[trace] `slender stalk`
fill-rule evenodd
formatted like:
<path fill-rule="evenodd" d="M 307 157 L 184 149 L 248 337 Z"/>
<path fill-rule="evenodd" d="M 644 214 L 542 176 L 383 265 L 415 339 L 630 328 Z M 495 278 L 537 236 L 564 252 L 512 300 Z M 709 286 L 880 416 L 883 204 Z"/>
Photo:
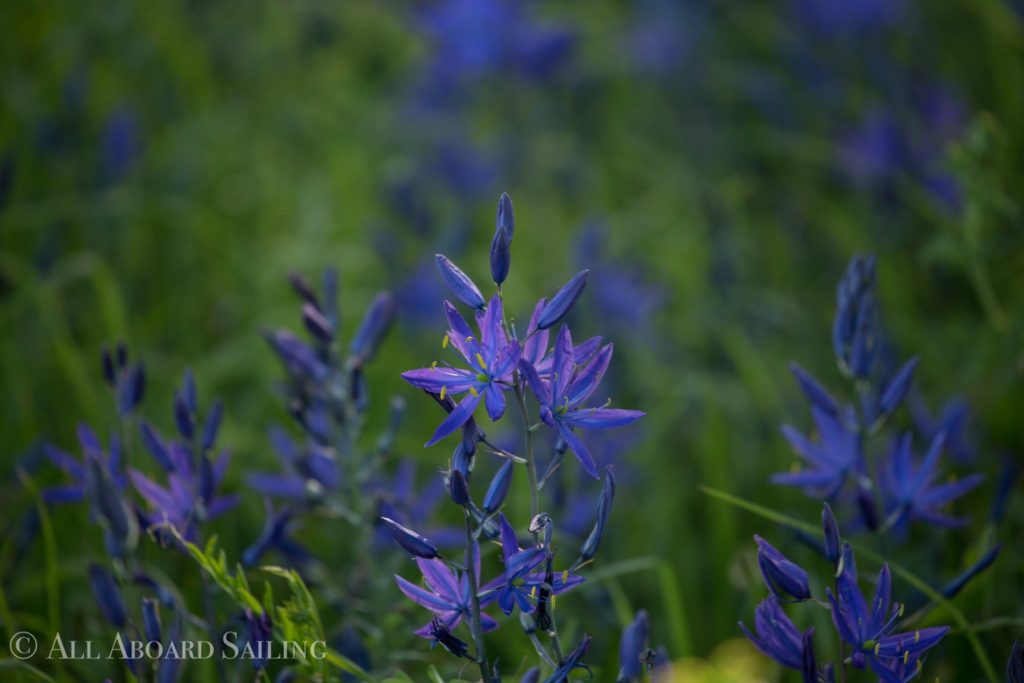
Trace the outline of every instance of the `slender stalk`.
<path fill-rule="evenodd" d="M 474 545 L 472 523 L 471 518 L 467 512 L 465 519 L 466 539 L 467 543 L 466 552 L 466 573 L 469 582 L 471 598 L 470 630 L 477 652 L 481 674 L 484 683 L 495 683 L 492 670 L 486 657 L 481 616 L 481 612 L 473 552 Z"/>
<path fill-rule="evenodd" d="M 539 512 L 538 476 L 533 444 L 533 433 L 530 428 L 529 419 L 525 395 L 517 373 L 514 379 L 516 398 L 519 406 L 525 437 L 526 465 L 529 479 L 531 520 L 536 517 Z M 534 534 L 535 540 L 537 534 Z"/>

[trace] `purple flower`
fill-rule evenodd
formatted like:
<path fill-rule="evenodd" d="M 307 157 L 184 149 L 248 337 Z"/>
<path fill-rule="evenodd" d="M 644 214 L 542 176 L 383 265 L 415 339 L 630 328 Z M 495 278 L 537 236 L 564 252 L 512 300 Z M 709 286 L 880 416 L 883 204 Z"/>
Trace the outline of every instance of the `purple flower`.
<path fill-rule="evenodd" d="M 280 427 L 274 426 L 268 432 L 270 441 L 285 467 L 285 473 L 250 472 L 247 476 L 247 483 L 253 488 L 270 496 L 298 501 L 307 500 L 317 500 L 324 494 L 333 490 L 338 486 L 340 478 L 337 461 L 329 449 L 321 446 L 312 440 L 304 446 L 297 443 Z"/>
<path fill-rule="evenodd" d="M 641 679 L 643 672 L 643 658 L 646 651 L 649 634 L 649 617 L 646 610 L 639 610 L 636 615 L 634 621 L 624 629 L 620 641 L 619 654 L 620 670 L 616 680 L 623 683 Z"/>
<path fill-rule="evenodd" d="M 122 467 L 119 442 L 112 440 L 109 456 L 105 455 L 95 433 L 86 425 L 80 424 L 76 430 L 83 454 L 83 462 L 81 463 L 65 451 L 51 444 L 44 444 L 43 449 L 45 456 L 57 467 L 72 479 L 72 483 L 42 490 L 43 499 L 50 503 L 69 503 L 80 502 L 86 499 L 87 489 L 87 479 L 86 468 L 91 460 L 96 460 L 100 469 L 104 470 L 118 491 L 122 491 L 127 483 Z"/>
<path fill-rule="evenodd" d="M 587 473 L 595 478 L 599 477 L 595 461 L 584 443 L 574 432 L 575 428 L 588 429 L 607 429 L 625 426 L 643 417 L 644 413 L 640 411 L 599 407 L 586 407 L 582 405 L 596 390 L 606 371 L 612 355 L 613 348 L 611 344 L 605 345 L 583 366 L 577 366 L 570 332 L 567 326 L 563 325 L 556 339 L 550 382 L 543 381 L 534 366 L 525 360 L 520 363 L 519 367 L 540 405 L 540 417 L 544 423 L 555 429 L 573 452 Z"/>
<path fill-rule="evenodd" d="M 434 366 L 402 373 L 402 377 L 412 385 L 438 395 L 443 399 L 447 396 L 468 393 L 440 425 L 426 445 L 430 446 L 455 431 L 469 420 L 480 401 L 484 400 L 489 416 L 496 421 L 503 415 L 506 403 L 504 392 L 511 388 L 511 377 L 520 355 L 519 343 L 508 339 L 503 324 L 502 300 L 495 294 L 485 311 L 477 313 L 477 324 L 480 331 L 479 338 L 475 337 L 464 319 L 449 301 L 443 302 L 449 326 L 444 345 L 450 344 L 462 357 L 470 368 L 456 368 L 448 366 Z"/>
<path fill-rule="evenodd" d="M 584 634 L 579 644 L 565 658 L 557 670 L 549 677 L 543 683 L 568 683 L 569 675 L 577 668 L 581 668 L 589 670 L 589 668 L 580 661 L 589 648 L 592 640 L 591 636 Z"/>
<path fill-rule="evenodd" d="M 837 594 L 833 594 L 831 589 L 826 589 L 832 612 L 833 622 L 843 641 L 854 648 L 852 663 L 859 668 L 868 668 L 886 682 L 903 683 L 905 673 L 917 672 L 916 666 L 925 652 L 939 642 L 949 631 L 949 627 L 934 627 L 896 634 L 892 634 L 902 613 L 902 606 L 891 603 L 891 575 L 887 564 L 883 566 L 879 574 L 874 597 L 869 608 L 857 584 L 855 576 L 852 572 L 843 571 L 836 580 Z M 908 672 L 905 668 L 908 664 L 914 665 Z"/>
<path fill-rule="evenodd" d="M 129 476 L 138 493 L 154 508 L 150 513 L 139 512 L 141 516 L 150 527 L 166 523 L 174 527 L 188 540 L 194 542 L 198 539 L 198 525 L 221 515 L 237 505 L 240 497 L 236 494 L 218 496 L 216 490 L 223 480 L 230 457 L 225 450 L 214 463 L 204 455 L 198 459 L 198 465 L 194 465 L 189 453 L 183 445 L 175 443 L 169 446 L 169 453 L 174 467 L 167 473 L 167 486 L 161 486 L 138 470 L 130 469 Z"/>
<path fill-rule="evenodd" d="M 797 670 L 803 666 L 804 654 L 804 642 L 803 635 L 792 622 L 783 610 L 777 596 L 770 595 L 758 605 L 755 611 L 755 625 L 756 635 L 741 622 L 739 624 L 740 628 L 755 647 L 766 656 L 786 667 Z"/>
<path fill-rule="evenodd" d="M 942 507 L 977 487 L 984 478 L 981 474 L 973 474 L 958 481 L 935 485 L 935 480 L 939 473 L 939 461 L 944 445 L 944 434 L 939 434 L 933 439 L 923 460 L 916 467 L 912 449 L 912 436 L 907 432 L 902 438 L 895 440 L 889 456 L 882 465 L 879 480 L 886 506 L 887 522 L 898 535 L 905 534 L 910 521 L 923 521 L 943 527 L 960 527 L 967 523 L 968 519 L 952 517 L 940 511 Z"/>
<path fill-rule="evenodd" d="M 425 588 L 412 583 L 400 576 L 395 576 L 398 587 L 409 599 L 437 615 L 443 627 L 451 631 L 465 618 L 471 615 L 471 596 L 469 577 L 465 572 L 455 572 L 444 560 L 416 558 L 416 562 L 426 584 Z M 497 622 L 487 614 L 481 612 L 481 621 L 484 631 L 489 631 L 497 628 Z M 474 572 L 479 586 L 480 570 L 479 549 L 474 545 Z M 414 632 L 424 638 L 432 637 L 433 626 L 429 623 Z M 492 593 L 491 596 L 480 595 L 481 608 L 493 601 L 496 596 Z"/>
<path fill-rule="evenodd" d="M 517 606 L 522 613 L 530 614 L 536 610 L 538 596 L 546 577 L 545 572 L 533 572 L 537 567 L 549 557 L 548 549 L 537 547 L 520 549 L 515 533 L 505 516 L 500 515 L 500 534 L 503 560 L 505 569 L 501 575 L 480 589 L 480 595 L 497 601 L 499 608 L 506 614 L 511 614 Z M 559 595 L 583 583 L 583 577 L 575 576 L 566 571 L 561 574 L 554 575 L 550 588 L 550 594 Z"/>
<path fill-rule="evenodd" d="M 810 408 L 819 438 L 815 442 L 789 425 L 783 425 L 782 433 L 798 456 L 804 460 L 810 467 L 792 472 L 775 474 L 772 478 L 774 483 L 801 487 L 810 495 L 822 498 L 830 498 L 836 494 L 850 475 L 860 473 L 863 469 L 863 455 L 860 435 L 849 426 L 855 419 L 849 410 L 841 411 L 840 415 L 829 414 L 818 405 L 812 404 Z"/>

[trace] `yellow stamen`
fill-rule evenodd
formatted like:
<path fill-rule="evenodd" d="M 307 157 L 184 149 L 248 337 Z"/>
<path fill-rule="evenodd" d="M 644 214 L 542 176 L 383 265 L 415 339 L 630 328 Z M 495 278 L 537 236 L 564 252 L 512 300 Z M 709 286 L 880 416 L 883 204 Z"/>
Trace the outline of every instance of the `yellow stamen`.
<path fill-rule="evenodd" d="M 534 585 L 531 589 L 530 594 L 530 598 L 535 600 L 537 592 L 537 587 L 535 586 Z"/>
<path fill-rule="evenodd" d="M 437 361 L 433 361 L 431 365 L 431 369 L 432 371 L 436 371 L 438 366 L 438 362 Z"/>
<path fill-rule="evenodd" d="M 568 570 L 564 570 L 562 576 L 563 585 L 568 583 L 569 574 Z"/>
<path fill-rule="evenodd" d="M 875 656 L 879 656 L 880 650 L 880 643 L 876 643 L 874 650 L 874 652 Z"/>
<path fill-rule="evenodd" d="M 481 368 L 482 369 L 486 368 L 486 363 L 484 359 L 480 353 L 476 353 L 476 359 L 478 363 Z"/>
<path fill-rule="evenodd" d="M 920 643 L 920 631 L 917 631 L 915 634 L 915 644 Z"/>
<path fill-rule="evenodd" d="M 475 397 L 478 397 L 479 395 L 475 387 L 470 387 L 469 390 L 471 394 Z"/>
<path fill-rule="evenodd" d="M 449 335 L 445 334 L 442 341 L 442 349 L 448 348 L 447 347 L 449 343 Z"/>
<path fill-rule="evenodd" d="M 551 607 L 552 611 L 554 611 L 556 606 L 556 600 L 557 596 L 553 594 L 551 596 Z"/>
<path fill-rule="evenodd" d="M 465 340 L 468 343 L 472 342 L 474 338 L 472 337 L 474 336 L 467 336 Z"/>
<path fill-rule="evenodd" d="M 440 395 L 441 400 L 444 400 L 446 395 L 447 388 L 446 386 L 442 386 L 441 390 Z"/>
<path fill-rule="evenodd" d="M 909 654 L 911 653 L 907 649 L 904 653 L 903 659 L 903 663 L 906 664 L 909 662 Z"/>

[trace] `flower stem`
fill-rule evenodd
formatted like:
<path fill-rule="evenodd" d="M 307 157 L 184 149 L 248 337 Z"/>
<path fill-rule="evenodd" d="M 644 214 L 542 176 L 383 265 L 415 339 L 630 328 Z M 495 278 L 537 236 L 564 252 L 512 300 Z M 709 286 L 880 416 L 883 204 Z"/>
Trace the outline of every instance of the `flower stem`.
<path fill-rule="evenodd" d="M 467 544 L 466 551 L 466 573 L 469 582 L 471 598 L 470 630 L 476 649 L 483 683 L 495 683 L 493 673 L 486 657 L 476 574 L 476 563 L 473 554 L 474 545 L 472 523 L 468 512 L 465 517 L 466 539 Z"/>
<path fill-rule="evenodd" d="M 530 426 L 525 394 L 517 375 L 514 381 L 515 385 L 515 391 L 523 423 L 525 439 L 526 463 L 529 479 L 531 520 L 536 517 L 539 512 L 539 500 L 537 468 L 533 445 L 533 433 Z M 534 536 L 536 541 L 536 532 Z"/>

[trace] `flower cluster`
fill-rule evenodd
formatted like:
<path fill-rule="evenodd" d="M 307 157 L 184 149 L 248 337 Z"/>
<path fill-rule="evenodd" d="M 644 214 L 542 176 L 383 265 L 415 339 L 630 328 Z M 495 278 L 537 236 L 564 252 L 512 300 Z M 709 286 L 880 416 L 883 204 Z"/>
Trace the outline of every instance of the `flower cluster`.
<path fill-rule="evenodd" d="M 493 606 L 506 616 L 519 613 L 519 625 L 538 653 L 540 666 L 551 670 L 546 683 L 566 682 L 571 671 L 580 666 L 591 641 L 587 635 L 568 653 L 561 645 L 556 618 L 556 598 L 585 581 L 575 572 L 594 559 L 608 520 L 615 490 L 612 469 L 606 469 L 591 533 L 583 540 L 575 561 L 559 570 L 555 541 L 556 520 L 541 510 L 539 494 L 547 477 L 539 477 L 534 442 L 535 432 L 546 427 L 555 436 L 555 458 L 546 473 L 554 472 L 570 450 L 588 476 L 603 478 L 580 432 L 630 425 L 644 415 L 640 411 L 611 408 L 607 402 L 596 404 L 592 400 L 611 361 L 613 346 L 597 336 L 575 344 L 569 326 L 563 322 L 587 286 L 587 270 L 578 273 L 551 297 L 537 301 L 525 331 L 506 318 L 503 287 L 509 273 L 515 222 L 511 199 L 501 195 L 490 254 L 490 272 L 497 292 L 488 299 L 464 271 L 443 254 L 435 257 L 441 277 L 458 302 L 473 312 L 475 330 L 451 300 L 442 302 L 447 328 L 441 345 L 454 353 L 454 362 L 440 362 L 401 374 L 408 383 L 430 394 L 446 414 L 426 445 L 433 445 L 454 434 L 459 434 L 446 471 L 446 486 L 452 502 L 463 510 L 465 521 L 464 553 L 455 557 L 441 552 L 435 542 L 391 518 L 382 519 L 399 545 L 417 560 L 423 586 L 396 575 L 399 588 L 409 599 L 433 613 L 431 621 L 415 631 L 455 655 L 477 662 L 485 682 L 500 680 L 494 666 L 487 656 L 483 634 L 499 627 L 499 621 L 486 611 Z M 493 445 L 476 420 L 481 402 L 491 422 L 502 420 L 511 399 L 517 408 L 524 432 L 521 455 Z M 526 469 L 531 514 L 527 524 L 515 525 L 503 511 L 517 467 Z M 624 642 L 623 680 L 637 679 L 646 650 L 646 618 Z M 495 456 L 500 464 L 482 496 L 474 492 L 474 470 L 479 452 Z M 493 540 L 500 548 L 502 568 L 495 578 L 483 581 L 480 542 Z M 461 624 L 467 625 L 472 647 L 452 632 Z M 538 668 L 526 673 L 525 681 L 538 681 L 542 671 Z"/>
<path fill-rule="evenodd" d="M 762 538 L 755 537 L 759 547 L 758 562 L 763 581 L 771 593 L 755 610 L 754 632 L 740 622 L 740 627 L 758 650 L 785 667 L 801 671 L 805 683 L 834 683 L 836 671 L 846 666 L 870 670 L 884 683 L 905 683 L 921 673 L 925 653 L 937 644 L 949 631 L 949 627 L 932 627 L 907 631 L 899 631 L 905 608 L 892 600 L 892 576 L 888 565 L 884 563 L 878 575 L 873 596 L 869 604 L 860 589 L 853 552 L 849 543 L 842 543 L 838 527 L 829 506 L 825 503 L 822 515 L 826 554 L 834 569 L 835 586 L 824 589 L 827 601 L 814 598 L 810 587 L 808 573 Z M 832 623 L 844 646 L 844 656 L 838 661 L 819 667 L 813 641 L 813 626 L 801 631 L 786 614 L 783 604 L 815 601 L 830 611 Z"/>
<path fill-rule="evenodd" d="M 928 439 L 925 457 L 914 457 L 914 432 L 909 430 L 891 435 L 887 452 L 870 457 L 868 438 L 879 434 L 910 392 L 919 358 L 914 357 L 901 364 L 892 363 L 893 354 L 885 339 L 875 295 L 876 262 L 873 256 L 854 256 L 837 288 L 837 305 L 832 334 L 833 348 L 840 372 L 851 381 L 854 400 L 845 404 L 809 373 L 795 363 L 790 367 L 808 403 L 817 435 L 816 439 L 787 424 L 782 427 L 782 433 L 805 466 L 773 476 L 773 482 L 802 488 L 808 495 L 855 508 L 861 525 L 874 532 L 905 538 L 911 522 L 924 522 L 942 526 L 963 526 L 967 520 L 949 515 L 944 507 L 981 484 L 982 476 L 977 473 L 949 483 L 938 484 L 943 448 L 964 438 L 955 428 L 961 421 L 949 419 L 918 431 Z"/>

